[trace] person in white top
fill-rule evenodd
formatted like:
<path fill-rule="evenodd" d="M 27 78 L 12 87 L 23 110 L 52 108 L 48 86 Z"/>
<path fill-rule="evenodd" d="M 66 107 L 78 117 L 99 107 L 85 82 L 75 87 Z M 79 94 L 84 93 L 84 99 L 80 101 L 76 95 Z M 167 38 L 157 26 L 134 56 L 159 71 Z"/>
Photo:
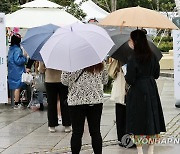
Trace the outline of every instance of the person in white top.
<path fill-rule="evenodd" d="M 124 146 L 122 142 L 121 143 L 122 138 L 126 133 L 126 111 L 125 96 L 126 92 L 125 91 L 126 82 L 124 77 L 124 73 L 121 67 L 122 65 L 123 64 L 119 61 L 114 59 L 113 60 L 110 65 L 108 70 L 108 74 L 114 79 L 112 86 L 112 88 L 110 100 L 114 101 L 115 103 L 115 109 L 116 121 L 117 137 L 119 142 L 119 146 L 125 147 Z"/>

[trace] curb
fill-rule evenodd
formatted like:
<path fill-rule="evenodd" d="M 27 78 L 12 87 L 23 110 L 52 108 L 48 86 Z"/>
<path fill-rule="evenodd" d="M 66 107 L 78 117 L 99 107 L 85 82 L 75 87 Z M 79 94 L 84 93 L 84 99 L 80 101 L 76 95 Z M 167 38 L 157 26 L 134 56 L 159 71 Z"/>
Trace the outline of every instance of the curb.
<path fill-rule="evenodd" d="M 174 78 L 174 74 L 168 73 L 160 73 L 160 76 L 165 77 Z"/>

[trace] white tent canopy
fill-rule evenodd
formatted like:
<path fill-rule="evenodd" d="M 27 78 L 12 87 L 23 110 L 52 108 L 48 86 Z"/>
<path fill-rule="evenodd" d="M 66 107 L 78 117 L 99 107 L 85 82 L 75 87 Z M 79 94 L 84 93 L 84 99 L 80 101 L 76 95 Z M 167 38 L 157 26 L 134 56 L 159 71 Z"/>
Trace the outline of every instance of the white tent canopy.
<path fill-rule="evenodd" d="M 82 5 L 80 7 L 83 11 L 84 12 L 88 15 L 85 17 L 85 21 L 87 21 L 91 19 L 95 19 L 94 18 L 98 20 L 100 20 L 106 17 L 109 13 L 104 10 L 93 2 L 92 0 L 88 0 L 88 1 L 82 3 Z M 75 3 L 79 4 L 82 0 L 76 0 Z"/>
<path fill-rule="evenodd" d="M 40 26 L 51 23 L 59 26 L 63 26 L 71 24 L 76 22 L 80 22 L 79 20 L 70 14 L 63 10 L 52 8 L 24 8 L 22 9 L 17 11 L 11 14 L 8 14 L 5 16 L 6 20 L 6 27 L 13 27 L 30 28 Z"/>
<path fill-rule="evenodd" d="M 46 8 L 44 7 L 49 8 L 56 8 L 63 7 L 59 5 L 50 1 L 46 0 L 36 0 L 29 2 L 20 6 L 23 8 Z"/>

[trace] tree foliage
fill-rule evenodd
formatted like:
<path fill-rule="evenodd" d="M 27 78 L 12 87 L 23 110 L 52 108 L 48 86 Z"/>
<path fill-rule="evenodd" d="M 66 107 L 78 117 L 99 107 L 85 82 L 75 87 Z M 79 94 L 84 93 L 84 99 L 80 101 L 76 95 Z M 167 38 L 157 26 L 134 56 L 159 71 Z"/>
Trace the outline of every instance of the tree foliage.
<path fill-rule="evenodd" d="M 139 6 L 147 8 L 154 10 L 158 10 L 159 7 L 160 11 L 173 11 L 174 7 L 175 7 L 175 3 L 174 0 L 117 0 L 117 9 L 125 8 L 130 7 L 134 7 Z M 94 2 L 106 10 L 106 11 L 111 12 L 110 7 L 111 9 L 111 0 L 93 0 Z"/>
<path fill-rule="evenodd" d="M 83 20 L 86 15 L 83 11 L 84 10 L 80 9 L 80 6 L 73 2 L 76 0 L 50 0 L 64 7 L 66 9 L 64 10 L 76 17 L 77 19 L 82 20 Z"/>
<path fill-rule="evenodd" d="M 174 10 L 175 4 L 174 0 L 117 0 L 117 9 L 125 8 L 130 7 L 139 6 L 151 9 L 156 10 L 159 8 L 160 11 L 166 11 L 164 12 L 172 11 Z M 49 0 L 56 3 L 66 8 L 64 9 L 79 19 L 83 19 L 86 15 L 80 8 L 81 7 L 73 2 L 76 0 Z M 0 12 L 9 13 L 13 12 L 21 8 L 18 8 L 18 6 L 24 4 L 24 3 L 32 1 L 33 0 L 0 0 Z M 93 0 L 94 2 L 102 8 L 109 12 L 111 12 L 111 0 Z M 86 0 L 81 0 L 84 1 L 88 1 Z"/>

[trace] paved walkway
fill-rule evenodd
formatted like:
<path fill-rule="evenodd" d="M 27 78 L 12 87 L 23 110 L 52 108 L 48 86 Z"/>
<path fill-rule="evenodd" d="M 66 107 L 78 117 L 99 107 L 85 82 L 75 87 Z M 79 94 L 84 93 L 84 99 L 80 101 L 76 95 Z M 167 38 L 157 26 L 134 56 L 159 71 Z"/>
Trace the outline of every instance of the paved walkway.
<path fill-rule="evenodd" d="M 52 133 L 48 132 L 47 119 L 47 112 L 45 111 L 41 112 L 37 111 L 33 111 L 29 109 L 20 110 L 16 110 L 12 109 L 10 105 L 0 104 L 0 153 L 5 154 L 25 154 L 29 153 L 40 154 L 57 154 L 70 153 L 70 141 L 71 133 L 65 133 L 62 126 L 57 126 L 57 133 Z M 170 143 L 170 138 L 174 137 L 180 140 L 180 109 L 176 108 L 175 107 L 173 80 L 173 78 L 160 77 L 158 80 L 158 86 L 163 108 L 167 130 L 167 133 L 162 134 L 164 139 L 164 144 L 159 144 L 155 146 L 155 154 L 179 154 L 180 148 L 179 144 L 167 143 L 169 138 Z M 114 123 L 115 118 L 114 109 L 115 111 L 114 103 L 109 101 L 109 96 L 105 96 L 105 102 L 102 116 L 101 129 L 103 140 L 103 154 L 137 154 L 136 149 L 128 149 L 122 148 L 118 146 L 117 141 L 115 122 Z M 83 144 L 81 154 L 93 154 L 92 148 L 90 144 L 90 138 L 86 123 L 85 128 L 85 132 L 83 138 Z M 144 148 L 147 149 L 147 147 Z"/>

